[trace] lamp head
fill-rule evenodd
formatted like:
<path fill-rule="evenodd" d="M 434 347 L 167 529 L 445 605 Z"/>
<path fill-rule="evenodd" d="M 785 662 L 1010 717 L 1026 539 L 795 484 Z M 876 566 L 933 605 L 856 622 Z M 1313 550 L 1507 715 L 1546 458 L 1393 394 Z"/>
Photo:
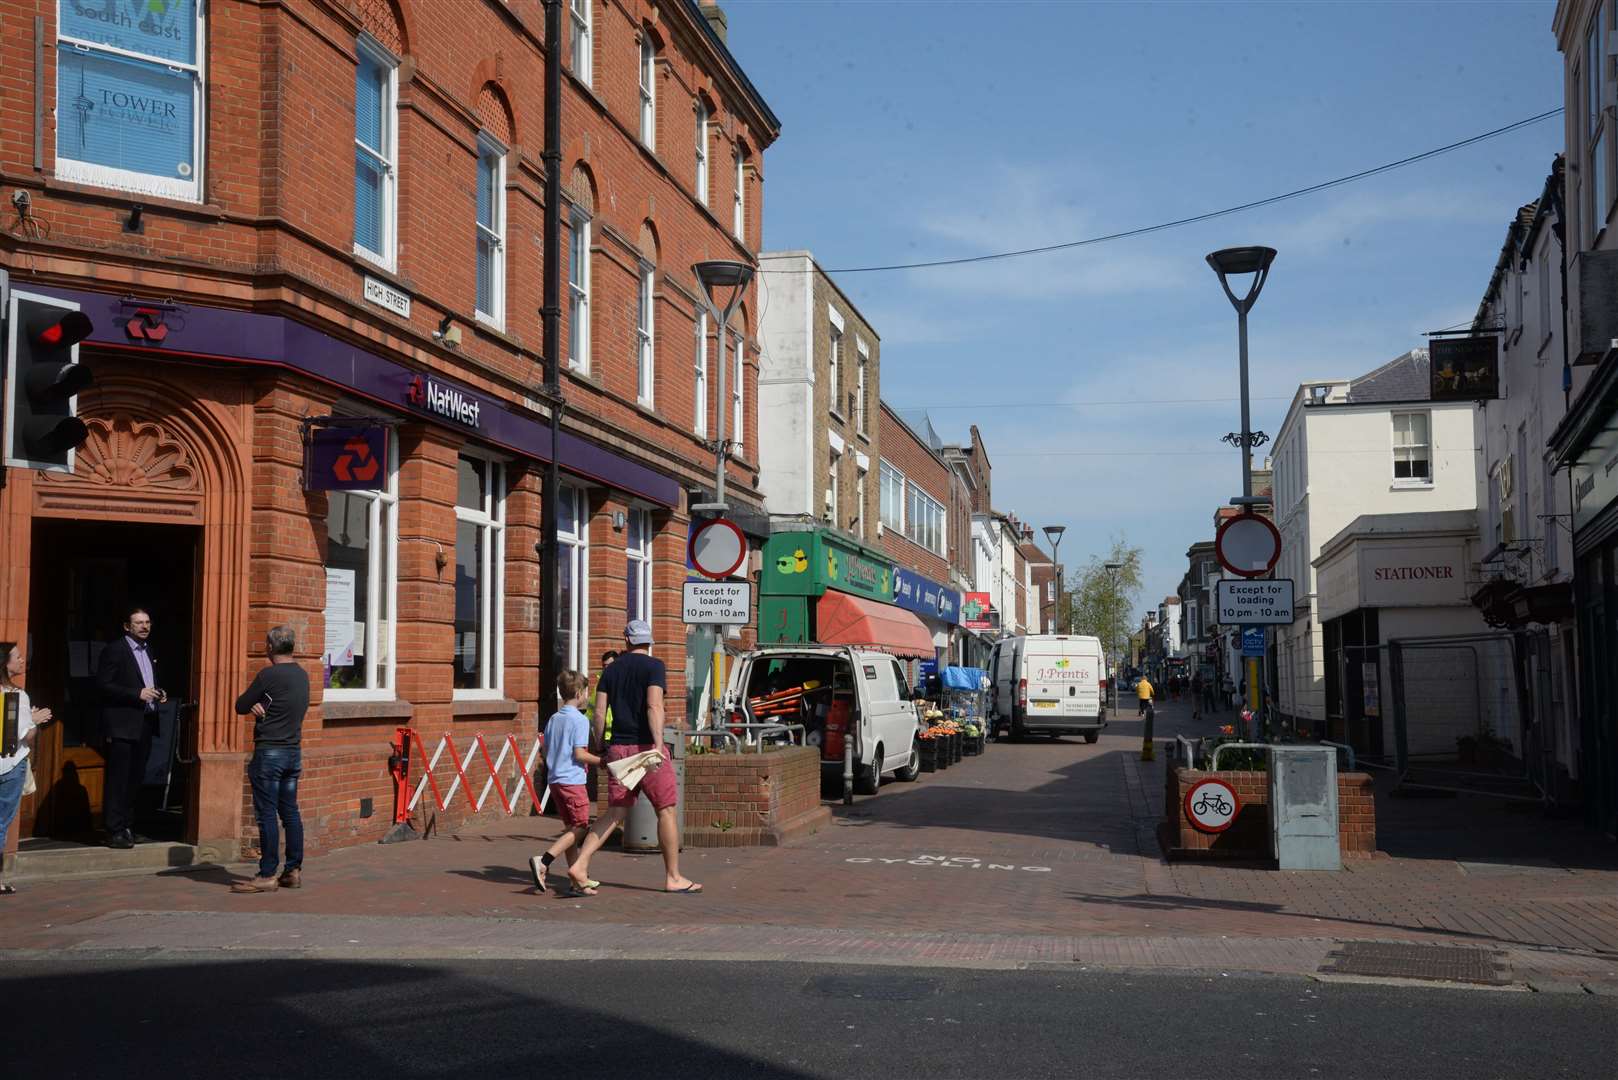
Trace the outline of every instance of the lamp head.
<path fill-rule="evenodd" d="M 1061 525 L 1052 525 L 1043 527 L 1043 531 L 1054 548 L 1060 541 L 1065 532 L 1066 527 Z"/>
<path fill-rule="evenodd" d="M 1105 568 L 1110 571 L 1116 571 L 1124 568 L 1124 564 L 1116 562 L 1109 562 L 1104 564 Z"/>
<path fill-rule="evenodd" d="M 755 274 L 753 265 L 744 262 L 729 260 L 708 260 L 693 264 L 693 272 L 706 293 L 709 306 L 719 317 L 722 325 L 728 323 L 728 319 Z M 722 304 L 721 295 L 726 297 Z"/>
<path fill-rule="evenodd" d="M 1213 269 L 1222 276 L 1258 273 L 1268 269 L 1277 254 L 1276 249 L 1262 246 L 1245 246 L 1218 250 L 1206 256 L 1206 260 Z"/>

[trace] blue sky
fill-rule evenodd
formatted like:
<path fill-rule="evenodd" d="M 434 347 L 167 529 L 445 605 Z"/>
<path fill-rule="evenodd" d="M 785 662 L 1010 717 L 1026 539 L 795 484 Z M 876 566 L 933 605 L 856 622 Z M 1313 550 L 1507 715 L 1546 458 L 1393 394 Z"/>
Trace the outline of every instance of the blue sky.
<path fill-rule="evenodd" d="M 1553 3 L 1081 3 L 727 0 L 731 47 L 784 124 L 781 139 L 765 153 L 765 248 L 809 248 L 828 269 L 962 256 L 1046 244 L 1151 224 L 1290 190 L 1436 147 L 1561 105 L 1561 64 L 1550 29 Z M 1250 322 L 1254 428 L 1275 434 L 1300 380 L 1358 375 L 1425 341 L 1420 332 L 1466 321 L 1477 308 L 1515 208 L 1536 198 L 1563 136 L 1561 118 L 1334 191 L 1207 223 L 1065 253 L 956 268 L 836 276 L 882 337 L 882 395 L 899 409 L 925 407 L 946 440 L 978 424 L 992 459 L 995 506 L 1039 525 L 1066 523 L 1063 562 L 1082 563 L 1120 533 L 1144 549 L 1143 605 L 1175 590 L 1190 543 L 1211 538 L 1213 509 L 1240 491 L 1239 458 L 1218 436 L 1239 427 L 1235 316 L 1202 257 L 1219 246 L 1264 243 L 1281 251 Z"/>

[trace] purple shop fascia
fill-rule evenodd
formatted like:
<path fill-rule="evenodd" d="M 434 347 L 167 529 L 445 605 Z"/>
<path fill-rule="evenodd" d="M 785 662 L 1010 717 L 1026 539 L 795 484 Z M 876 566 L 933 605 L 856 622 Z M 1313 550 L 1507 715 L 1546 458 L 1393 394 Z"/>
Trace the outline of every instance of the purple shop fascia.
<path fill-rule="evenodd" d="M 34 291 L 78 304 L 95 326 L 84 344 L 145 353 L 170 353 L 178 359 L 218 361 L 278 367 L 313 378 L 397 413 L 412 414 L 471 435 L 480 441 L 540 462 L 550 461 L 550 431 L 543 417 L 521 413 L 505 402 L 434 372 L 406 367 L 287 317 L 192 305 L 160 304 L 101 293 L 38 287 Z M 565 431 L 558 438 L 557 462 L 564 471 L 667 507 L 678 506 L 681 486 L 676 480 Z"/>

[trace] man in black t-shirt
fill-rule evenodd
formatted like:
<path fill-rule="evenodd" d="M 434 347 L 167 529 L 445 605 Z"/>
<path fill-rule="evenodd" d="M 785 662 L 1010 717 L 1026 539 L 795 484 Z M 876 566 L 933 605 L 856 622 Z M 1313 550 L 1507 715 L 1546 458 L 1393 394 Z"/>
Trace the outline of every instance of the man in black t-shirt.
<path fill-rule="evenodd" d="M 592 828 L 568 872 L 576 889 L 584 895 L 595 895 L 588 871 L 589 861 L 643 793 L 657 811 L 659 845 L 665 866 L 665 892 L 700 893 L 702 886 L 680 875 L 678 863 L 680 839 L 677 809 L 677 782 L 663 737 L 667 683 L 665 664 L 651 655 L 652 631 L 644 620 L 631 620 L 625 627 L 626 648 L 606 670 L 598 683 L 592 722 L 592 736 L 599 744 L 609 709 L 613 718 L 613 731 L 605 759 L 607 763 L 655 749 L 666 759 L 660 767 L 647 770 L 637 789 L 627 789 L 608 771 L 608 810 Z"/>
<path fill-rule="evenodd" d="M 236 700 L 236 713 L 255 717 L 254 752 L 248 770 L 259 828 L 261 853 L 258 876 L 232 884 L 232 892 L 245 893 L 271 892 L 280 887 L 300 888 L 303 853 L 303 829 L 297 801 L 297 785 L 301 770 L 301 731 L 310 696 L 308 675 L 295 659 L 295 633 L 289 625 L 279 625 L 269 630 L 265 647 L 270 663 L 258 672 L 249 688 Z M 285 831 L 285 868 L 278 878 L 275 873 L 280 863 L 280 825 Z"/>

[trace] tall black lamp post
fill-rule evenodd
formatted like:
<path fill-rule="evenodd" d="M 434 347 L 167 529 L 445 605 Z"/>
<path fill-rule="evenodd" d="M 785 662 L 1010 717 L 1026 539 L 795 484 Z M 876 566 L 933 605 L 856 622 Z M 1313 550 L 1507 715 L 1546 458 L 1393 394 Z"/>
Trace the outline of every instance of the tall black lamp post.
<path fill-rule="evenodd" d="M 1251 470 L 1251 450 L 1269 440 L 1265 434 L 1251 431 L 1250 418 L 1247 315 L 1255 304 L 1266 281 L 1270 266 L 1278 253 L 1275 249 L 1262 246 L 1248 246 L 1222 249 L 1206 256 L 1206 260 L 1218 275 L 1222 287 L 1238 315 L 1239 341 L 1241 432 L 1225 436 L 1225 441 L 1236 444 L 1242 455 L 1242 498 L 1237 505 L 1250 506 L 1253 499 Z M 1229 284 L 1229 277 L 1253 274 L 1245 297 L 1238 297 Z"/>
<path fill-rule="evenodd" d="M 1043 526 L 1043 530 L 1052 549 L 1053 570 L 1055 575 L 1056 591 L 1055 624 L 1057 633 L 1066 633 L 1067 630 L 1062 617 L 1063 579 L 1062 567 L 1058 555 L 1059 544 L 1065 532 L 1066 526 L 1058 525 Z"/>

